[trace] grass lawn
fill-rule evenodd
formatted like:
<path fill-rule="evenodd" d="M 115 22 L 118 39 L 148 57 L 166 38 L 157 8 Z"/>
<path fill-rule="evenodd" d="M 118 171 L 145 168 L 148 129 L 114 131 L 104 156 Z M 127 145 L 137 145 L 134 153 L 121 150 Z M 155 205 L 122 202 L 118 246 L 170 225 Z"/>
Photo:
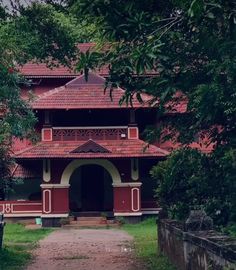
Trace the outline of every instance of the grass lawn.
<path fill-rule="evenodd" d="M 138 224 L 125 224 L 122 228 L 134 237 L 134 246 L 136 254 L 139 259 L 146 264 L 148 270 L 176 270 L 168 261 L 166 257 L 157 254 L 157 228 L 156 224 L 155 219 L 148 219 Z"/>
<path fill-rule="evenodd" d="M 36 246 L 37 242 L 52 231 L 49 229 L 39 229 L 33 230 L 25 229 L 24 225 L 16 224 L 7 224 L 4 229 L 4 241 L 3 248 L 0 252 L 0 270 L 18 270 L 23 269 L 24 265 L 28 263 L 32 256 L 30 252 Z"/>

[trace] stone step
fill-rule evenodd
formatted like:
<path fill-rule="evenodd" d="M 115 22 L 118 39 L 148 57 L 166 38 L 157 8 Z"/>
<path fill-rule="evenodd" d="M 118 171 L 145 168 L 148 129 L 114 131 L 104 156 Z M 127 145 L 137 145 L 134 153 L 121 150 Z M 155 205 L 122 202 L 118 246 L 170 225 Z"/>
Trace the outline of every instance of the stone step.
<path fill-rule="evenodd" d="M 70 224 L 69 224 L 65 226 L 76 227 L 103 227 L 112 226 L 116 226 L 120 225 L 113 219 L 105 219 L 102 217 L 77 217 L 77 219 L 76 220 L 72 219 L 70 219 Z"/>
<path fill-rule="evenodd" d="M 64 225 L 63 228 L 73 229 L 88 228 L 107 228 L 109 226 L 110 228 L 110 225 L 104 224 L 95 224 L 97 225 L 93 224 L 94 225 L 88 224 L 82 224 L 84 225 L 76 224 L 71 224 L 67 225 Z"/>
<path fill-rule="evenodd" d="M 75 220 L 70 220 L 70 224 L 73 225 L 78 225 L 89 226 L 93 226 L 102 224 L 106 224 L 107 223 L 105 219 L 104 221 L 104 218 L 100 217 L 80 217 Z"/>
<path fill-rule="evenodd" d="M 77 219 L 76 219 L 78 222 L 83 221 L 100 221 L 104 218 L 100 217 L 77 217 Z"/>
<path fill-rule="evenodd" d="M 85 224 L 81 225 L 81 224 L 76 223 L 74 224 L 63 225 L 63 228 L 74 229 L 92 228 L 109 228 L 107 227 L 112 228 L 117 228 L 121 225 L 115 223 L 113 224 L 92 224 L 94 225 L 89 224 Z"/>
<path fill-rule="evenodd" d="M 70 223 L 71 224 L 77 225 L 75 224 L 82 225 L 86 225 L 90 226 L 91 224 L 91 226 L 95 225 L 106 224 L 104 221 L 104 223 L 100 222 L 95 222 L 97 221 L 93 222 L 95 221 L 82 221 L 78 222 Z"/>

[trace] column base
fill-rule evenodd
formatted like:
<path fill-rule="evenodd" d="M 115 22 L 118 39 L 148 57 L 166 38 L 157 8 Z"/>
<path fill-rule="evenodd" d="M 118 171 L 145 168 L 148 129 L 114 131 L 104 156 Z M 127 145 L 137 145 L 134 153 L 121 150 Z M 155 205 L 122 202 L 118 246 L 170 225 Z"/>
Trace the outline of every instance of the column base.
<path fill-rule="evenodd" d="M 46 228 L 55 227 L 61 227 L 61 218 L 42 218 L 42 227 Z"/>
<path fill-rule="evenodd" d="M 127 216 L 125 217 L 124 218 L 125 222 L 129 224 L 136 224 L 141 222 L 142 221 L 142 217 L 140 216 Z"/>
<path fill-rule="evenodd" d="M 114 213 L 114 215 L 117 219 L 121 218 L 126 222 L 124 223 L 134 224 L 138 223 L 142 221 L 142 212 L 134 212 L 136 213 L 129 212 L 131 213 L 127 212 L 123 212 L 125 213 L 120 212 L 118 213 Z"/>
<path fill-rule="evenodd" d="M 64 218 L 67 218 L 68 216 L 68 214 L 43 214 L 45 215 L 41 215 L 42 221 L 42 227 L 61 227 L 62 225 L 61 221 L 63 217 Z"/>
<path fill-rule="evenodd" d="M 114 216 L 120 217 L 118 216 L 122 217 L 137 216 L 142 216 L 142 212 L 114 212 Z"/>

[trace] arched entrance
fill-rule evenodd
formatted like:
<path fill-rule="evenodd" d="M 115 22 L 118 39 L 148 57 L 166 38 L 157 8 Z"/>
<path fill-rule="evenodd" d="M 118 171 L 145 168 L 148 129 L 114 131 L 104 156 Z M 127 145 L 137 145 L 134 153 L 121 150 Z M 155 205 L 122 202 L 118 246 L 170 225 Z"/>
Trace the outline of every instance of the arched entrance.
<path fill-rule="evenodd" d="M 91 211 L 96 212 L 109 211 L 113 211 L 113 194 L 112 179 L 109 173 L 102 166 L 98 165 L 83 165 L 76 169 L 72 174 L 70 178 L 69 201 L 70 211 L 75 212 L 86 212 Z"/>
<path fill-rule="evenodd" d="M 93 159 L 81 159 L 72 161 L 65 169 L 62 175 L 61 184 L 70 184 L 69 195 L 69 200 L 70 210 L 74 212 L 81 211 L 113 211 L 113 184 L 121 184 L 121 178 L 119 173 L 117 169 L 113 164 L 113 163 L 107 160 Z"/>

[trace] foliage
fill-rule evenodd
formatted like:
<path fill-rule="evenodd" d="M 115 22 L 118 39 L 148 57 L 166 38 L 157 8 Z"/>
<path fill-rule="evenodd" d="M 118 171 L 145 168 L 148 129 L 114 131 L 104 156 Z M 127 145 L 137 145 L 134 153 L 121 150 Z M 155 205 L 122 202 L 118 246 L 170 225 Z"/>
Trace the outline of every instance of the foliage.
<path fill-rule="evenodd" d="M 72 19 L 61 12 L 57 11 L 52 5 L 47 5 L 35 3 L 29 6 L 22 6 L 18 0 L 14 10 L 8 10 L 0 0 L 0 156 L 0 166 L 1 170 L 0 181 L 1 190 L 5 188 L 9 182 L 10 178 L 10 169 L 12 161 L 11 156 L 11 150 L 12 138 L 17 137 L 21 139 L 26 138 L 34 139 L 33 129 L 36 119 L 30 108 L 29 103 L 30 99 L 21 99 L 20 90 L 22 86 L 30 88 L 30 82 L 22 78 L 18 73 L 18 67 L 23 64 L 29 61 L 45 62 L 50 66 L 55 65 L 59 62 L 65 65 L 69 65 L 76 56 L 77 46 L 77 33 L 73 30 L 76 29 Z"/>
<path fill-rule="evenodd" d="M 161 204 L 169 213 L 170 217 L 183 220 L 186 219 L 191 209 L 204 209 L 214 220 L 216 225 L 225 225 L 231 220 L 235 220 L 235 197 L 236 183 L 235 179 L 236 165 L 235 160 L 236 156 L 236 152 L 232 150 L 224 150 L 215 152 L 213 155 L 206 155 L 197 150 L 189 148 L 184 148 L 174 152 L 168 157 L 166 161 L 161 162 L 156 166 L 154 166 L 151 172 L 152 177 L 158 182 L 157 196 Z"/>
<path fill-rule="evenodd" d="M 0 66 L 0 77 L 1 75 L 0 84 L 0 170 L 0 190 L 5 190 L 10 179 L 10 170 L 12 166 L 11 151 L 10 152 L 12 138 L 13 136 L 21 138 L 26 137 L 32 137 L 32 127 L 35 122 L 35 118 L 26 101 L 23 101 L 20 97 L 19 85 L 22 80 L 20 78 L 14 71 L 9 71 L 10 67 L 7 68 L 3 66 Z M 0 197 L 4 197 L 2 193 Z"/>
<path fill-rule="evenodd" d="M 151 174 L 154 179 L 158 181 L 157 195 L 160 200 L 160 204 L 167 208 L 170 212 L 173 218 L 177 218 L 184 219 L 188 214 L 190 208 L 197 203 L 198 206 L 203 205 L 205 202 L 204 194 L 206 190 L 205 189 L 207 186 L 206 177 L 203 167 L 204 169 L 207 165 L 203 164 L 208 160 L 202 160 L 202 154 L 196 150 L 188 149 L 178 150 L 168 157 L 166 162 L 160 162 L 158 166 L 153 167 Z"/>
<path fill-rule="evenodd" d="M 5 197 L 5 192 L 8 188 L 8 184 L 6 184 L 10 182 L 10 178 L 11 172 L 10 174 L 10 169 L 12 165 L 12 160 L 9 154 L 9 146 L 7 145 L 2 145 L 0 148 L 0 200 L 3 200 Z"/>
<path fill-rule="evenodd" d="M 100 58 L 93 63 L 109 63 L 110 72 L 108 80 L 111 86 L 120 85 L 126 89 L 126 95 L 124 101 L 131 102 L 134 95 L 142 100 L 141 92 L 151 93 L 155 98 L 149 101 L 157 105 L 160 115 L 171 109 L 166 105 L 175 98 L 175 102 L 180 102 L 180 98 L 187 97 L 188 101 L 188 113 L 177 119 L 171 118 L 163 123 L 164 126 L 169 126 L 174 135 L 178 134 L 178 140 L 184 143 L 191 143 L 198 132 L 206 131 L 210 142 L 235 144 L 235 106 L 236 101 L 235 86 L 235 72 L 236 64 L 235 60 L 236 44 L 236 12 L 235 1 L 231 0 L 187 1 L 182 0 L 152 1 L 128 1 L 124 4 L 122 0 L 115 1 L 97 0 L 93 2 L 86 0 L 70 1 L 70 6 L 77 16 L 83 16 L 88 21 L 93 21 L 100 32 L 102 42 L 110 43 L 100 51 Z M 176 94 L 181 89 L 183 95 L 176 98 Z M 159 76 L 143 76 L 155 72 Z M 135 76 L 135 74 L 142 75 L 142 78 Z M 227 127 L 220 129 L 215 127 Z"/>
<path fill-rule="evenodd" d="M 135 252 L 137 256 L 141 263 L 144 263 L 146 268 L 152 270 L 174 270 L 175 268 L 168 262 L 167 258 L 157 253 L 157 227 L 154 217 L 137 224 L 125 224 L 122 228 L 134 237 L 134 246 Z"/>
<path fill-rule="evenodd" d="M 233 225 L 230 225 L 226 227 L 225 227 L 222 229 L 223 233 L 226 233 L 233 237 L 236 237 L 236 224 L 231 224 Z"/>
<path fill-rule="evenodd" d="M 33 243 L 38 241 L 48 234 L 53 230 L 49 229 L 29 229 L 25 228 L 25 226 L 21 224 L 14 224 L 7 223 L 4 230 L 4 242 L 8 247 L 8 244 L 17 243 Z"/>
<path fill-rule="evenodd" d="M 157 107 L 159 120 L 158 127 L 154 127 L 147 132 L 149 141 L 160 139 L 171 139 L 184 145 L 189 145 L 193 142 L 201 142 L 214 145 L 214 152 L 207 157 L 196 152 L 188 150 L 184 150 L 173 154 L 165 163 L 161 163 L 158 169 L 158 175 L 164 179 L 158 192 L 167 207 L 171 205 L 171 212 L 175 208 L 183 210 L 183 217 L 192 205 L 204 205 L 212 215 L 221 212 L 217 219 L 218 223 L 226 223 L 228 219 L 233 219 L 229 212 L 235 204 L 233 197 L 235 193 L 235 180 L 236 112 L 236 9 L 236 2 L 232 0 L 213 0 L 201 1 L 191 0 L 140 1 L 134 0 L 125 2 L 121 0 L 114 1 L 100 0 L 91 1 L 85 0 L 69 1 L 69 8 L 75 12 L 75 16 L 82 16 L 95 24 L 101 36 L 101 44 L 108 44 L 102 48 L 98 46 L 99 57 L 91 64 L 91 56 L 86 58 L 81 54 L 83 65 L 92 68 L 99 64 L 109 63 L 109 75 L 107 82 L 112 91 L 117 84 L 127 90 L 122 102 L 132 103 L 134 95 L 142 102 L 142 93 L 147 93 L 152 95 L 149 101 L 151 105 Z M 165 115 L 168 111 L 176 111 L 175 106 L 182 102 L 187 103 L 186 113 Z M 180 164 L 183 168 L 178 168 L 176 164 Z"/>
<path fill-rule="evenodd" d="M 4 249 L 0 251 L 0 257 L 1 265 L 0 269 L 9 270 L 16 270 L 25 269 L 23 268 L 31 258 L 31 254 L 25 250 L 27 250 L 27 247 L 23 246 L 16 246 L 14 247 L 10 247 L 6 249 L 4 247 Z"/>
<path fill-rule="evenodd" d="M 35 246 L 37 241 L 41 239 L 52 231 L 49 229 L 40 229 L 32 230 L 25 229 L 23 225 L 17 224 L 7 224 L 4 230 L 5 231 L 4 236 L 4 248 L 0 252 L 0 263 L 1 261 L 0 269 L 8 270 L 23 269 L 26 264 L 28 263 L 32 256 L 30 253 Z"/>
<path fill-rule="evenodd" d="M 235 204 L 231 194 L 235 194 L 235 173 L 236 95 L 236 8 L 234 0 L 217 0 L 197 1 L 177 0 L 145 1 L 135 0 L 127 1 L 119 0 L 115 1 L 105 0 L 62 0 L 59 4 L 52 0 L 45 0 L 48 4 L 33 4 L 29 7 L 19 6 L 17 13 L 10 14 L 3 9 L 0 10 L 0 38 L 1 61 L 6 69 L 12 68 L 14 61 L 21 63 L 36 58 L 55 65 L 55 60 L 59 59 L 63 64 L 68 64 L 73 60 L 77 61 L 77 68 L 84 70 L 87 76 L 88 70 L 108 63 L 109 73 L 106 85 L 113 91 L 115 86 L 120 86 L 127 89 L 122 102 L 132 103 L 134 95 L 143 103 L 142 93 L 152 94 L 149 101 L 151 105 L 157 107 L 160 132 L 155 125 L 153 134 L 157 134 L 164 139 L 170 138 L 187 145 L 196 140 L 207 137 L 206 144 L 214 143 L 215 149 L 209 157 L 191 152 L 180 154 L 180 158 L 189 164 L 190 168 L 181 171 L 175 170 L 180 183 L 174 183 L 187 190 L 192 194 L 195 188 L 198 196 L 191 204 L 201 205 L 207 198 L 205 189 L 210 197 L 210 205 L 206 204 L 210 213 L 220 208 Z M 76 56 L 75 42 L 83 33 L 74 26 L 83 24 L 90 29 L 88 35 L 90 39 L 96 32 L 96 38 L 99 42 L 95 51 L 83 52 Z M 163 115 L 176 109 L 173 105 L 186 101 L 188 110 L 177 117 L 170 115 L 164 119 Z M 159 169 L 168 174 L 171 170 L 169 166 L 171 158 Z M 213 189 L 211 196 L 208 188 L 205 184 L 204 179 Z M 229 217 L 228 211 L 224 211 L 226 215 L 221 222 L 226 222 Z M 168 136 L 161 136 L 165 129 L 169 129 Z M 190 186 L 186 185 L 181 180 L 180 173 Z M 4 129 L 9 137 L 9 127 L 4 125 Z M 194 170 L 193 158 L 196 163 L 196 168 L 200 171 Z M 172 180 L 163 174 L 163 179 Z M 188 193 L 186 201 L 191 197 Z M 206 164 L 210 164 L 208 169 Z M 175 161 L 175 152 L 173 157 Z"/>

